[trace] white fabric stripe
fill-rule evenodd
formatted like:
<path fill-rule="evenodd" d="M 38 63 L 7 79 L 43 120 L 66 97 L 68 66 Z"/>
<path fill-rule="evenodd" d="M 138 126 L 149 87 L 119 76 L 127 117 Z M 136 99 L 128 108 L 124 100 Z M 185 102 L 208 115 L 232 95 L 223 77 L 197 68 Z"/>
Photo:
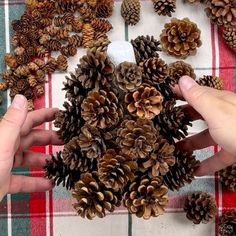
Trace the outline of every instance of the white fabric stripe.
<path fill-rule="evenodd" d="M 8 215 L 7 219 L 8 231 L 8 236 L 11 236 L 12 234 L 12 226 L 11 211 L 11 195 L 9 194 L 7 194 L 7 212 L 8 210 L 7 217 Z"/>

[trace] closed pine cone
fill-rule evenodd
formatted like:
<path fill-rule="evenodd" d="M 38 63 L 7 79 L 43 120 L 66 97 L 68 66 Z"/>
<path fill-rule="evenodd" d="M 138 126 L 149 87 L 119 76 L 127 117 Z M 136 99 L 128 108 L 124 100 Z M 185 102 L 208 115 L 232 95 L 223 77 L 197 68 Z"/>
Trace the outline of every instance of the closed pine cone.
<path fill-rule="evenodd" d="M 108 21 L 109 20 L 96 18 L 92 20 L 91 24 L 95 31 L 107 33 L 108 32 L 113 28 L 111 23 Z"/>
<path fill-rule="evenodd" d="M 222 90 L 223 88 L 223 80 L 220 78 L 216 76 L 206 75 L 205 75 L 197 81 L 199 85 L 204 86 L 210 87 L 215 89 Z"/>
<path fill-rule="evenodd" d="M 81 111 L 83 119 L 90 125 L 94 127 L 97 127 L 101 129 L 109 128 L 116 124 L 120 119 L 123 115 L 123 113 L 117 97 L 116 96 L 112 91 L 98 90 L 100 91 L 93 91 L 89 92 L 87 97 L 83 102 L 81 106 Z"/>
<path fill-rule="evenodd" d="M 217 211 L 217 208 L 216 203 L 213 197 L 209 194 L 205 192 L 198 192 L 190 195 L 189 194 L 187 198 L 184 205 L 184 210 L 186 213 L 186 217 L 195 224 L 206 223 L 207 223 L 212 220 L 215 216 Z"/>
<path fill-rule="evenodd" d="M 136 60 L 138 64 L 146 59 L 153 57 L 159 57 L 158 53 L 156 52 L 161 51 L 160 44 L 160 42 L 153 37 L 155 36 L 148 36 L 150 35 L 145 36 L 141 35 L 143 36 L 139 36 L 133 40 L 131 40 L 131 43 L 134 49 Z"/>
<path fill-rule="evenodd" d="M 116 81 L 119 88 L 126 92 L 130 91 L 131 92 L 132 92 L 138 88 L 141 85 L 142 81 L 142 73 L 141 68 L 134 63 L 128 62 L 123 62 L 118 65 L 116 69 Z"/>
<path fill-rule="evenodd" d="M 107 189 L 98 179 L 97 172 L 89 173 L 82 174 L 80 180 L 76 183 L 74 188 L 72 191 L 72 195 L 76 200 L 77 202 L 73 204 L 73 206 L 79 215 L 84 218 L 92 219 L 97 216 L 101 218 L 105 217 L 106 211 L 111 212 L 115 211 L 115 207 L 120 206 L 121 202 L 121 196 L 120 192 L 115 192 L 111 189 Z"/>
<path fill-rule="evenodd" d="M 59 55 L 57 58 L 57 68 L 61 71 L 66 71 L 68 67 L 68 65 L 67 58 L 64 56 L 63 55 Z"/>
<path fill-rule="evenodd" d="M 157 138 L 158 132 L 155 128 L 152 121 L 151 120 L 143 119 L 138 119 L 137 121 L 133 120 L 125 120 L 121 123 L 120 127 L 117 132 L 117 143 L 124 154 L 136 158 L 145 158 L 150 154 L 154 147 Z"/>
<path fill-rule="evenodd" d="M 225 26 L 223 29 L 223 38 L 224 38 L 226 43 L 229 47 L 233 49 L 234 52 L 236 52 L 236 28 L 231 26 Z"/>
<path fill-rule="evenodd" d="M 99 18 L 106 18 L 111 16 L 113 12 L 114 2 L 114 0 L 100 0 L 97 2 L 96 11 L 96 16 Z"/>
<path fill-rule="evenodd" d="M 219 220 L 219 235 L 222 236 L 232 236 L 236 235 L 236 210 L 232 209 L 234 210 L 229 210 L 223 213 Z"/>
<path fill-rule="evenodd" d="M 123 190 L 123 189 L 129 181 L 133 181 L 135 177 L 135 172 L 137 168 L 137 163 L 133 160 L 131 156 L 127 156 L 121 153 L 117 153 L 114 149 L 110 149 L 105 152 L 105 153 L 103 157 L 99 160 L 98 165 L 98 172 L 100 181 L 108 188 L 112 188 L 115 191 Z"/>
<path fill-rule="evenodd" d="M 139 22 L 140 18 L 140 10 L 141 6 L 140 4 L 140 0 L 123 0 L 121 7 L 121 15 L 124 19 L 127 24 L 131 25 L 135 25 Z"/>
<path fill-rule="evenodd" d="M 106 37 L 102 37 L 100 38 L 95 41 L 94 41 L 89 45 L 88 50 L 89 51 L 93 52 L 94 54 L 97 50 L 98 51 L 106 53 L 109 43 L 110 45 L 110 40 Z"/>
<path fill-rule="evenodd" d="M 196 24 L 192 22 L 187 18 L 180 20 L 176 18 L 172 18 L 171 22 L 166 24 L 160 36 L 161 45 L 162 45 L 164 51 L 173 56 L 184 59 L 188 57 L 190 55 L 195 55 L 196 53 L 197 47 L 200 47 L 202 43 L 200 39 L 201 32 L 198 28 Z"/>
<path fill-rule="evenodd" d="M 150 86 L 147 84 L 142 84 L 135 92 L 131 92 L 125 95 L 125 103 L 127 104 L 127 108 L 130 113 L 131 114 L 140 118 L 148 119 L 152 119 L 160 113 L 162 109 L 162 104 L 163 98 L 160 92 L 155 89 L 155 88 Z"/>
<path fill-rule="evenodd" d="M 83 25 L 83 28 L 82 33 L 83 31 L 82 40 L 82 44 L 86 49 L 94 40 L 94 33 L 95 33 L 94 29 L 90 23 L 87 23 Z"/>
<path fill-rule="evenodd" d="M 228 190 L 234 192 L 236 192 L 236 164 L 232 164 L 234 165 L 229 166 L 224 169 L 222 169 L 219 173 L 220 177 L 220 181 L 221 181 L 223 186 Z"/>
<path fill-rule="evenodd" d="M 159 14 L 158 15 L 168 16 L 171 17 L 172 13 L 175 12 L 176 6 L 176 0 L 152 0 L 154 7 L 155 11 Z"/>
<path fill-rule="evenodd" d="M 149 219 L 151 217 L 156 217 L 163 214 L 165 210 L 165 208 L 168 203 L 168 197 L 167 195 L 168 189 L 166 186 L 162 185 L 162 181 L 161 177 L 155 177 L 151 178 L 145 175 L 141 177 L 137 177 L 130 185 L 127 190 L 124 194 L 123 202 L 125 206 L 126 206 L 130 213 L 134 213 L 138 217 L 145 219 Z"/>
<path fill-rule="evenodd" d="M 0 82 L 0 91 L 4 91 L 8 89 L 8 86 L 6 82 Z"/>
<path fill-rule="evenodd" d="M 207 3 L 206 9 L 205 10 L 207 15 L 211 20 L 212 22 L 217 24 L 220 25 L 230 25 L 235 26 L 236 24 L 236 0 L 208 0 Z"/>

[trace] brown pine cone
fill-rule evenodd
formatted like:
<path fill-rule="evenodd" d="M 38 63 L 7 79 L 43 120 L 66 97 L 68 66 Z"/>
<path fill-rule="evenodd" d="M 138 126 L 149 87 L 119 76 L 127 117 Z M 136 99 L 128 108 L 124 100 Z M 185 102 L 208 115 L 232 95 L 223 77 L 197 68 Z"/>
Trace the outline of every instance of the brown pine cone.
<path fill-rule="evenodd" d="M 192 3 L 205 3 L 209 0 L 184 0 L 185 2 Z"/>
<path fill-rule="evenodd" d="M 56 10 L 58 14 L 62 14 L 66 12 L 75 12 L 77 10 L 80 3 L 80 1 L 76 0 L 57 0 L 55 3 L 55 5 L 53 4 L 55 8 L 54 10 Z"/>
<path fill-rule="evenodd" d="M 158 91 L 153 87 L 152 87 L 147 84 L 143 84 L 134 92 L 133 92 L 126 94 L 125 99 L 125 103 L 127 104 L 127 108 L 131 115 L 147 119 L 152 119 L 160 113 L 162 109 L 162 104 L 163 98 L 159 91 Z"/>
<path fill-rule="evenodd" d="M 107 51 L 108 45 L 111 43 L 109 39 L 107 38 L 109 37 L 101 37 L 100 39 L 100 37 L 94 41 L 89 45 L 88 50 L 89 51 L 93 53 L 95 53 L 97 51 L 106 53 Z"/>
<path fill-rule="evenodd" d="M 217 208 L 215 200 L 211 195 L 205 192 L 198 192 L 190 195 L 189 194 L 187 198 L 184 205 L 184 210 L 186 213 L 186 217 L 195 224 L 206 223 L 207 223 L 212 220 L 215 216 L 217 212 Z"/>
<path fill-rule="evenodd" d="M 83 3 L 83 5 L 79 8 L 79 12 L 82 20 L 84 21 L 82 22 L 86 22 L 86 24 L 90 22 L 95 18 L 96 18 L 95 12 L 93 8 L 92 10 L 92 7 L 85 3 Z"/>
<path fill-rule="evenodd" d="M 113 28 L 111 23 L 108 21 L 109 20 L 96 18 L 92 20 L 91 23 L 91 24 L 95 31 L 100 32 L 108 33 L 106 32 L 108 32 Z"/>
<path fill-rule="evenodd" d="M 96 11 L 96 16 L 99 18 L 106 18 L 111 16 L 113 12 L 114 2 L 114 0 L 101 0 L 97 2 Z"/>
<path fill-rule="evenodd" d="M 66 71 L 68 67 L 68 62 L 66 57 L 62 55 L 59 55 L 57 58 L 56 63 L 57 61 L 57 67 L 59 71 Z"/>
<path fill-rule="evenodd" d="M 94 29 L 90 23 L 85 23 L 83 26 L 82 32 L 83 32 L 82 40 L 82 44 L 85 48 L 89 47 L 89 46 L 94 40 L 94 36 L 95 32 Z"/>
<path fill-rule="evenodd" d="M 131 156 L 135 158 L 145 158 L 150 154 L 154 147 L 154 145 L 157 139 L 158 132 L 154 126 L 152 121 L 151 120 L 143 119 L 138 119 L 137 121 L 133 120 L 125 120 L 121 123 L 120 127 L 117 132 L 117 139 L 116 141 L 123 153 L 128 156 Z"/>
<path fill-rule="evenodd" d="M 4 60 L 7 66 L 9 66 L 11 68 L 16 68 L 18 65 L 16 60 L 16 56 L 12 54 L 8 53 L 7 52 L 4 56 Z"/>
<path fill-rule="evenodd" d="M 97 216 L 101 218 L 105 217 L 106 211 L 111 212 L 115 211 L 115 207 L 119 207 L 121 204 L 121 196 L 120 192 L 115 192 L 111 189 L 107 189 L 98 179 L 98 176 L 96 172 L 88 173 L 82 174 L 80 180 L 76 183 L 74 188 L 72 191 L 72 196 L 78 201 L 72 205 L 79 215 L 84 218 L 92 219 Z"/>
<path fill-rule="evenodd" d="M 197 81 L 199 85 L 204 86 L 210 87 L 215 89 L 222 90 L 223 88 L 223 80 L 220 78 L 216 76 L 206 75 L 205 75 Z"/>
<path fill-rule="evenodd" d="M 61 47 L 61 51 L 60 49 L 61 54 L 65 56 L 66 57 L 72 57 L 76 55 L 77 53 L 77 49 L 76 47 L 71 45 L 69 45 Z"/>
<path fill-rule="evenodd" d="M 154 8 L 158 15 L 168 16 L 171 17 L 172 13 L 175 12 L 176 6 L 176 0 L 152 0 Z"/>
<path fill-rule="evenodd" d="M 236 24 L 236 4 L 235 0 L 208 0 L 207 3 L 205 10 L 207 15 L 211 20 L 212 22 L 217 24 L 220 25 L 230 25 L 235 26 Z"/>
<path fill-rule="evenodd" d="M 145 219 L 149 219 L 151 216 L 156 217 L 163 214 L 165 210 L 165 208 L 168 203 L 168 195 L 167 197 L 168 188 L 162 184 L 162 177 L 155 177 L 151 178 L 145 175 L 141 177 L 137 177 L 130 185 L 127 190 L 124 194 L 123 202 L 125 206 L 126 206 L 130 213 L 134 213 L 138 217 Z"/>
<path fill-rule="evenodd" d="M 68 41 L 68 45 L 75 47 L 79 47 L 82 46 L 82 39 L 81 35 L 77 34 L 71 36 L 66 40 Z"/>
<path fill-rule="evenodd" d="M 0 82 L 0 91 L 4 91 L 8 89 L 8 86 L 6 82 Z"/>
<path fill-rule="evenodd" d="M 108 149 L 98 163 L 98 172 L 100 181 L 108 188 L 112 188 L 115 191 L 123 190 L 123 188 L 127 185 L 128 181 L 133 181 L 135 177 L 135 172 L 137 168 L 137 163 L 129 156 L 127 156 L 121 153 L 117 153 L 114 149 Z"/>
<path fill-rule="evenodd" d="M 98 91 L 90 91 L 88 94 L 87 98 L 82 102 L 81 107 L 81 111 L 82 117 L 89 125 L 103 129 L 109 128 L 118 123 L 118 121 L 122 118 L 123 114 L 122 109 L 119 103 L 117 96 L 111 91 L 100 90 Z"/>
<path fill-rule="evenodd" d="M 236 28 L 231 26 L 224 26 L 223 31 L 223 38 L 224 38 L 227 45 L 232 49 L 233 49 L 234 52 L 236 52 Z"/>
<path fill-rule="evenodd" d="M 150 35 L 145 36 L 141 35 L 143 36 L 139 36 L 135 39 L 130 41 L 134 49 L 136 60 L 138 64 L 146 59 L 148 59 L 154 57 L 159 57 L 158 53 L 156 52 L 161 51 L 161 50 L 160 46 L 159 48 L 160 42 L 155 39 L 154 36 L 148 36 Z"/>
<path fill-rule="evenodd" d="M 232 209 L 234 210 L 229 210 L 223 213 L 219 220 L 219 235 L 222 236 L 232 236 L 236 235 L 236 210 Z"/>
<path fill-rule="evenodd" d="M 180 20 L 176 18 L 172 18 L 171 22 L 166 24 L 160 36 L 161 45 L 162 45 L 164 51 L 170 55 L 175 56 L 175 57 L 184 59 L 188 57 L 190 55 L 195 55 L 197 50 L 197 47 L 200 47 L 202 43 L 200 39 L 201 32 L 198 28 L 196 24 L 192 22 L 187 18 Z"/>
<path fill-rule="evenodd" d="M 236 192 L 236 164 L 229 166 L 224 169 L 223 169 L 219 172 L 220 180 L 225 189 L 230 190 L 228 191 Z"/>
<path fill-rule="evenodd" d="M 139 22 L 140 18 L 140 8 L 141 10 L 140 0 L 123 0 L 121 7 L 121 15 L 126 23 L 129 25 L 135 25 Z"/>
<path fill-rule="evenodd" d="M 116 82 L 120 89 L 121 89 L 126 92 L 130 91 L 131 92 L 135 91 L 141 84 L 142 82 L 142 72 L 140 67 L 133 63 L 129 62 L 123 62 L 118 65 L 116 69 Z"/>

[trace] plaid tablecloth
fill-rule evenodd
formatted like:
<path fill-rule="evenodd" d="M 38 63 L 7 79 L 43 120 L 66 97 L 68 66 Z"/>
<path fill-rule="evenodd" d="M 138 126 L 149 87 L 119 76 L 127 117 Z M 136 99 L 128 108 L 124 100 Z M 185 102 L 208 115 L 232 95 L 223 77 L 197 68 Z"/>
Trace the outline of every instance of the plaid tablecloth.
<path fill-rule="evenodd" d="M 166 235 L 171 236 L 197 236 L 201 235 L 208 236 L 218 235 L 218 220 L 223 211 L 236 207 L 236 193 L 223 192 L 217 176 L 208 176 L 206 177 L 198 178 L 190 185 L 185 187 L 178 192 L 170 192 L 170 202 L 165 215 L 146 221 L 135 217 L 128 214 L 126 210 L 122 208 L 118 209 L 112 214 L 103 219 L 96 219 L 92 221 L 82 219 L 76 215 L 71 205 L 72 201 L 69 193 L 61 187 L 56 187 L 53 191 L 42 193 L 8 195 L 0 204 L 0 236 L 10 235 L 21 236 L 33 235 L 31 236 L 77 236 L 81 235 L 86 236 L 90 236 L 94 235 L 99 236 L 146 236 L 155 235 L 162 236 Z M 224 45 L 221 35 L 221 31 L 215 26 L 211 25 L 208 19 L 205 15 L 203 6 L 191 6 L 182 2 L 182 0 L 177 0 L 177 11 L 173 16 L 180 18 L 188 17 L 193 21 L 197 23 L 202 32 L 202 38 L 203 44 L 199 49 L 196 55 L 185 60 L 194 67 L 197 76 L 208 74 L 218 75 L 224 79 L 224 87 L 228 90 L 234 91 L 235 87 L 235 55 Z M 129 40 L 139 35 L 153 35 L 158 38 L 165 22 L 169 22 L 171 18 L 158 16 L 154 11 L 150 0 L 147 1 L 142 1 L 141 20 L 139 24 L 134 27 L 127 27 L 124 23 L 120 15 L 120 1 L 115 2 L 115 10 L 113 15 L 110 19 L 114 27 L 110 35 L 111 40 Z M 206 191 L 210 193 L 215 197 L 219 210 L 214 222 L 208 224 L 194 225 L 187 220 L 182 209 L 183 204 L 183 200 L 187 193 L 194 191 Z M 10 41 L 10 37 L 12 30 L 9 22 L 20 17 L 24 10 L 24 5 L 23 0 L 0 0 L 0 64 L 1 72 L 6 67 L 2 61 L 4 53 L 11 51 Z M 64 94 L 61 90 L 65 74 L 60 74 L 56 73 L 48 77 L 48 82 L 45 86 L 46 95 L 36 102 L 36 108 L 49 107 L 62 107 L 64 99 Z M 213 154 L 217 151 L 217 147 L 213 147 L 196 152 L 197 158 L 201 160 Z M 43 174 L 41 170 L 35 169 L 20 169 L 13 172 L 33 176 L 39 176 Z M 77 56 L 69 60 L 70 64 L 69 71 L 73 71 L 84 51 L 80 50 Z M 191 128 L 190 133 L 195 133 L 204 128 L 204 122 L 195 122 L 193 128 Z M 35 148 L 36 150 L 48 153 L 55 152 L 58 148 L 50 146 L 49 147 Z M 1 114 L 5 111 L 9 101 L 6 93 L 4 93 L 4 103 L 0 108 Z M 161 56 L 169 63 L 176 60 L 163 54 Z M 44 128 L 53 129 L 52 124 L 46 124 Z"/>

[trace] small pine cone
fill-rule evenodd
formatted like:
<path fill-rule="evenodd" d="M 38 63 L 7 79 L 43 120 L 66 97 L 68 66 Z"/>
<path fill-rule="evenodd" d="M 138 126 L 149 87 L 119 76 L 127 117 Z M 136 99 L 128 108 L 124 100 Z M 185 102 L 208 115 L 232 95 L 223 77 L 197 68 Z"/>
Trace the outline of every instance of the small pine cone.
<path fill-rule="evenodd" d="M 10 95 L 11 99 L 12 101 L 13 99 L 16 95 L 20 93 L 17 88 L 13 87 L 10 89 L 9 97 Z"/>
<path fill-rule="evenodd" d="M 11 43 L 14 48 L 15 48 L 19 46 L 19 36 L 15 34 L 12 36 Z"/>
<path fill-rule="evenodd" d="M 233 192 L 236 192 L 236 164 L 229 166 L 224 169 L 223 169 L 219 172 L 220 178 L 220 180 L 222 184 L 225 188 L 226 189 Z"/>
<path fill-rule="evenodd" d="M 69 12 L 66 12 L 62 17 L 62 18 L 65 22 L 65 23 L 69 25 L 72 24 L 75 18 L 73 13 Z"/>
<path fill-rule="evenodd" d="M 204 86 L 210 87 L 215 89 L 222 90 L 223 88 L 223 80 L 220 78 L 216 76 L 206 75 L 205 77 L 205 75 L 197 81 L 199 85 Z"/>
<path fill-rule="evenodd" d="M 79 215 L 84 218 L 92 219 L 97 216 L 101 218 L 105 217 L 106 211 L 113 212 L 115 209 L 115 207 L 119 207 L 121 204 L 121 192 L 115 192 L 111 189 L 107 189 L 99 180 L 96 172 L 88 173 L 82 174 L 80 179 L 75 185 L 72 191 L 72 196 L 78 201 L 72 205 Z"/>
<path fill-rule="evenodd" d="M 95 31 L 100 32 L 106 33 L 110 31 L 113 28 L 111 23 L 107 20 L 106 19 L 102 19 L 96 18 L 97 19 L 93 19 L 91 22 L 91 25 Z"/>
<path fill-rule="evenodd" d="M 154 8 L 158 15 L 169 16 L 170 18 L 173 12 L 174 14 L 176 7 L 176 0 L 152 0 Z"/>
<path fill-rule="evenodd" d="M 46 43 L 46 46 L 48 50 L 53 51 L 60 51 L 60 50 L 62 46 L 60 42 L 61 41 L 59 41 L 55 39 L 52 39 Z"/>
<path fill-rule="evenodd" d="M 51 36 L 48 34 L 42 34 L 40 38 L 39 39 L 39 43 L 43 45 L 45 45 L 51 40 Z"/>
<path fill-rule="evenodd" d="M 157 51 L 161 51 L 161 50 L 160 46 L 159 48 L 160 42 L 155 39 L 154 36 L 148 36 L 150 35 L 145 36 L 141 35 L 143 36 L 139 36 L 135 39 L 130 41 L 134 49 L 136 60 L 138 64 L 146 59 L 148 59 L 154 57 L 159 57 Z"/>
<path fill-rule="evenodd" d="M 0 82 L 0 91 L 4 91 L 8 89 L 8 86 L 6 82 Z"/>
<path fill-rule="evenodd" d="M 59 55 L 57 58 L 56 63 L 57 61 L 57 69 L 60 71 L 66 71 L 68 67 L 68 62 L 66 57 L 62 55 Z"/>
<path fill-rule="evenodd" d="M 33 111 L 35 107 L 34 106 L 34 101 L 31 99 L 29 99 L 27 104 L 28 108 L 28 112 Z"/>
<path fill-rule="evenodd" d="M 127 24 L 131 25 L 135 25 L 139 22 L 140 18 L 140 8 L 141 10 L 140 0 L 123 0 L 121 7 L 121 15 L 124 19 Z"/>
<path fill-rule="evenodd" d="M 40 20 L 40 24 L 42 27 L 46 27 L 52 24 L 53 23 L 53 19 L 49 18 L 44 18 Z"/>
<path fill-rule="evenodd" d="M 219 235 L 222 236 L 232 236 L 236 235 L 236 210 L 232 209 L 234 210 L 229 210 L 223 213 L 219 220 Z"/>
<path fill-rule="evenodd" d="M 211 20 L 214 23 L 220 25 L 230 25 L 235 26 L 236 24 L 236 4 L 235 0 L 208 0 L 207 3 L 205 10 L 207 15 Z"/>
<path fill-rule="evenodd" d="M 62 55 L 66 56 L 67 57 L 72 57 L 76 55 L 77 53 L 77 48 L 73 46 L 67 45 L 69 46 L 63 46 L 60 51 Z"/>
<path fill-rule="evenodd" d="M 170 55 L 175 56 L 175 57 L 184 59 L 188 57 L 190 55 L 195 55 L 197 50 L 197 47 L 200 47 L 202 43 L 200 39 L 201 32 L 198 28 L 196 24 L 192 22 L 187 18 L 180 20 L 176 18 L 172 18 L 171 22 L 166 24 L 165 25 L 160 36 L 160 39 L 163 50 Z"/>
<path fill-rule="evenodd" d="M 16 88 L 17 86 L 18 91 L 22 91 L 26 90 L 30 87 L 29 84 L 28 80 L 24 79 L 19 79 L 16 84 Z"/>
<path fill-rule="evenodd" d="M 91 22 L 95 17 L 96 19 L 96 15 L 94 9 L 93 9 L 88 5 L 87 4 L 83 4 L 79 9 L 79 12 L 81 17 L 84 23 L 85 22 Z"/>
<path fill-rule="evenodd" d="M 16 56 L 16 60 L 18 65 L 24 65 L 30 62 L 31 60 L 31 59 L 25 51 L 22 55 L 18 56 Z"/>
<path fill-rule="evenodd" d="M 35 95 L 33 89 L 32 88 L 28 88 L 27 90 L 22 91 L 22 94 L 28 99 L 26 100 L 31 100 L 35 99 Z"/>
<path fill-rule="evenodd" d="M 113 12 L 114 4 L 114 0 L 101 0 L 97 2 L 96 11 L 96 16 L 99 18 L 107 18 L 111 16 Z"/>
<path fill-rule="evenodd" d="M 47 73 L 51 73 L 55 72 L 55 71 L 57 68 L 57 60 L 55 58 L 51 57 L 50 57 L 47 62 L 44 68 L 44 71 Z"/>
<path fill-rule="evenodd" d="M 43 58 L 49 55 L 49 50 L 43 46 L 37 46 L 36 49 L 36 54 L 39 58 Z"/>
<path fill-rule="evenodd" d="M 41 58 L 37 58 L 34 60 L 34 64 L 35 62 L 36 64 L 40 69 L 44 68 L 45 64 L 44 60 L 40 59 Z M 31 69 L 29 65 L 28 65 L 30 69 Z"/>
<path fill-rule="evenodd" d="M 98 1 L 96 0 L 87 0 L 88 5 L 92 7 L 93 8 L 95 8 L 97 4 Z"/>
<path fill-rule="evenodd" d="M 117 96 L 111 91 L 100 90 L 98 91 L 90 91 L 88 94 L 87 98 L 82 102 L 81 107 L 82 112 L 81 110 L 82 117 L 89 125 L 103 129 L 109 128 L 117 124 L 122 117 L 123 116 L 123 112 L 118 100 Z"/>
<path fill-rule="evenodd" d="M 31 62 L 27 64 L 28 67 L 30 71 L 35 72 L 39 70 L 39 66 L 35 63 L 37 62 Z"/>
<path fill-rule="evenodd" d="M 19 38 L 20 45 L 24 47 L 24 48 L 28 48 L 27 47 L 31 46 L 31 42 L 29 38 L 25 35 L 22 34 Z"/>
<path fill-rule="evenodd" d="M 4 60 L 7 66 L 9 66 L 11 68 L 16 68 L 18 65 L 16 60 L 16 56 L 12 54 L 8 53 L 6 55 L 5 53 Z"/>
<path fill-rule="evenodd" d="M 66 12 L 72 13 L 76 11 L 78 8 L 80 1 L 76 0 L 58 0 L 54 3 L 56 4 L 53 4 L 54 10 L 55 11 L 59 14 L 62 14 Z"/>
<path fill-rule="evenodd" d="M 142 81 L 142 72 L 140 67 L 133 63 L 129 62 L 123 62 L 118 65 L 116 69 L 116 82 L 120 89 L 121 89 L 126 92 L 132 92 L 134 91 L 141 85 Z"/>
<path fill-rule="evenodd" d="M 83 31 L 82 29 L 83 34 L 82 39 L 82 44 L 85 48 L 89 47 L 89 45 L 93 42 L 94 38 L 94 28 L 90 25 L 92 24 L 87 23 L 83 25 Z"/>
<path fill-rule="evenodd" d="M 66 23 L 62 16 L 57 16 L 56 18 L 55 16 L 53 22 L 56 27 L 63 27 Z"/>
<path fill-rule="evenodd" d="M 133 120 L 124 120 L 121 124 L 117 132 L 117 139 L 116 141 L 119 146 L 119 147 L 125 155 L 134 157 L 135 158 L 146 158 L 152 151 L 154 147 L 154 145 L 157 139 L 158 132 L 154 126 L 152 121 L 151 120 L 143 119 L 138 119 L 137 121 Z"/>
<path fill-rule="evenodd" d="M 19 56 L 23 54 L 25 50 L 25 48 L 21 47 L 16 47 L 14 51 L 17 56 Z"/>
<path fill-rule="evenodd" d="M 98 172 L 100 181 L 108 188 L 110 188 L 114 190 L 115 191 L 122 191 L 129 181 L 133 181 L 135 177 L 135 172 L 137 168 L 137 163 L 129 156 L 125 156 L 125 155 L 121 153 L 117 153 L 114 149 L 108 149 L 103 156 L 99 161 L 98 166 Z"/>
<path fill-rule="evenodd" d="M 129 185 L 128 190 L 124 194 L 123 200 L 124 206 L 126 206 L 129 212 L 136 214 L 136 216 L 144 219 L 148 219 L 151 217 L 156 217 L 163 214 L 168 203 L 168 195 L 167 197 L 168 188 L 162 184 L 162 177 L 155 177 L 151 178 L 143 174 L 142 178 L 138 177 Z"/>
<path fill-rule="evenodd" d="M 96 51 L 102 52 L 106 53 L 107 51 L 108 46 L 111 42 L 110 41 L 107 37 L 102 37 L 100 38 L 99 36 L 99 38 L 95 40 L 89 45 L 88 52 L 96 53 Z"/>
<path fill-rule="evenodd" d="M 16 76 L 20 77 L 24 76 L 28 76 L 30 73 L 29 67 L 26 65 L 22 65 L 18 67 L 17 67 L 14 73 L 15 73 Z"/>
<path fill-rule="evenodd" d="M 36 96 L 39 97 L 43 95 L 44 95 L 45 89 L 44 90 L 44 85 L 42 85 L 40 84 L 36 86 L 35 89 Z"/>
<path fill-rule="evenodd" d="M 46 27 L 44 31 L 45 33 L 50 35 L 51 37 L 55 37 L 57 33 L 60 28 L 58 27 L 56 27 L 53 25 Z"/>
<path fill-rule="evenodd" d="M 186 183 L 190 184 L 194 178 L 194 170 L 198 167 L 200 162 L 194 158 L 196 157 L 191 154 L 192 153 L 184 153 L 176 149 L 175 148 L 175 153 L 174 153 L 176 161 L 174 165 L 169 167 L 169 172 L 167 172 L 167 174 L 163 176 L 164 183 L 170 190 L 175 191 L 173 190 L 178 190 L 183 187 Z"/>
<path fill-rule="evenodd" d="M 151 58 L 147 59 L 140 63 L 140 66 L 142 69 L 143 76 L 144 82 L 150 83 L 149 82 L 154 85 L 164 82 L 168 74 L 168 65 L 162 59 L 153 57 L 155 58 Z"/>
<path fill-rule="evenodd" d="M 25 49 L 26 55 L 30 58 L 35 57 L 36 53 L 35 47 L 31 46 L 33 47 L 29 47 Z"/>
<path fill-rule="evenodd" d="M 77 33 L 82 31 L 83 27 L 83 22 L 80 17 L 75 17 L 73 22 L 72 23 L 72 27 L 74 32 L 78 32 Z"/>
<path fill-rule="evenodd" d="M 125 102 L 127 106 L 128 111 L 133 115 L 141 118 L 148 119 L 152 119 L 156 116 L 160 114 L 162 107 L 163 98 L 159 91 L 158 91 L 153 87 L 152 87 L 147 84 L 141 84 L 143 85 L 139 86 L 135 92 L 131 92 L 125 95 Z"/>
<path fill-rule="evenodd" d="M 55 39 L 59 41 L 64 41 L 62 40 L 66 41 L 68 38 L 70 34 L 70 32 L 64 29 L 59 29 L 55 38 Z"/>
<path fill-rule="evenodd" d="M 207 223 L 212 220 L 215 216 L 217 212 L 217 208 L 215 200 L 211 195 L 205 192 L 196 192 L 198 193 L 193 193 L 187 196 L 187 198 L 184 204 L 184 210 L 186 213 L 186 217 L 195 224 L 206 223 Z"/>
<path fill-rule="evenodd" d="M 236 28 L 231 26 L 224 26 L 223 31 L 223 38 L 224 38 L 227 45 L 232 49 L 233 49 L 234 52 L 236 52 Z"/>
<path fill-rule="evenodd" d="M 79 47 L 82 46 L 82 38 L 79 34 L 75 34 L 75 35 L 70 36 L 67 41 L 68 41 L 68 45 L 75 47 Z"/>

